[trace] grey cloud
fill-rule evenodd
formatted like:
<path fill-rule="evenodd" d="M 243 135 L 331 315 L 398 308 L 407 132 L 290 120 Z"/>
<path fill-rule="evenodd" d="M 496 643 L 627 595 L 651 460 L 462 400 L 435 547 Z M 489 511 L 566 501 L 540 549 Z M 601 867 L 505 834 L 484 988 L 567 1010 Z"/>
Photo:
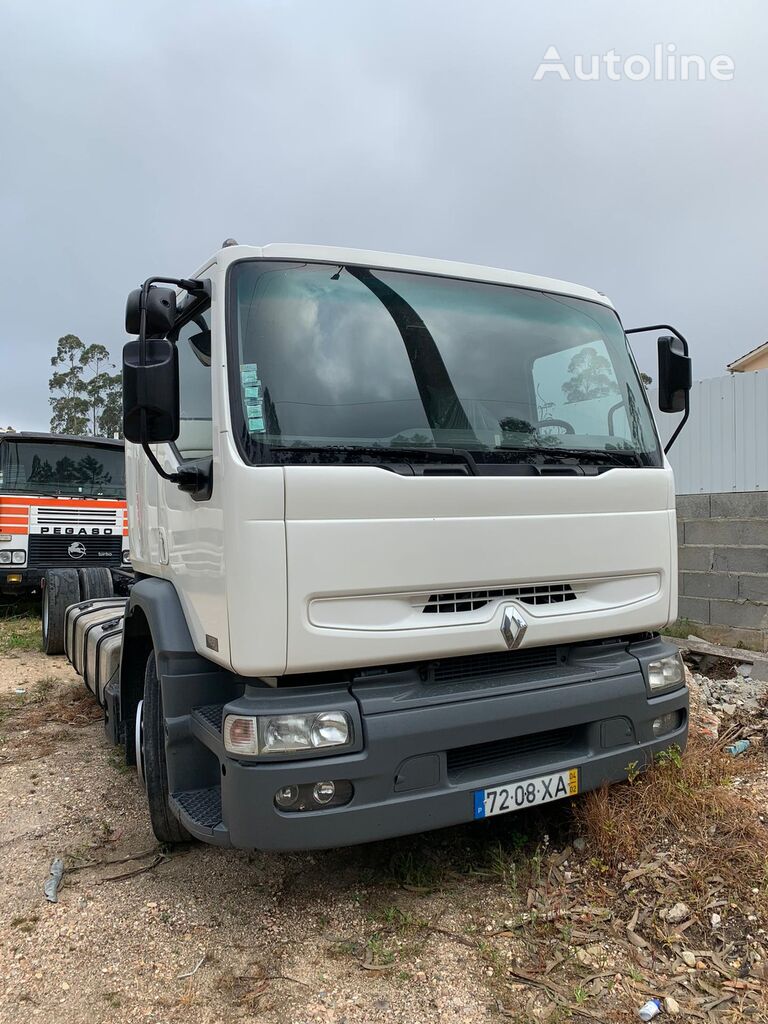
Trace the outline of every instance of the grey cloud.
<path fill-rule="evenodd" d="M 763 8 L 757 2 L 616 4 L 607 0 L 470 2 L 339 0 L 125 3 L 90 1 L 4 4 L 0 59 L 0 216 L 2 300 L 0 422 L 27 429 L 47 427 L 49 358 L 61 333 L 106 343 L 119 356 L 125 293 L 149 273 L 188 273 L 229 234 L 252 243 L 287 240 L 334 243 L 431 255 L 510 267 L 591 284 L 612 296 L 627 325 L 669 319 L 691 336 L 698 376 L 715 376 L 732 359 L 766 339 L 762 301 L 766 271 L 766 80 L 762 70 Z M 550 43 L 569 61 L 577 53 L 650 53 L 655 42 L 675 42 L 679 52 L 731 55 L 737 64 L 734 82 L 533 82 L 534 70 Z M 651 342 L 637 343 L 640 365 L 654 374 Z"/>

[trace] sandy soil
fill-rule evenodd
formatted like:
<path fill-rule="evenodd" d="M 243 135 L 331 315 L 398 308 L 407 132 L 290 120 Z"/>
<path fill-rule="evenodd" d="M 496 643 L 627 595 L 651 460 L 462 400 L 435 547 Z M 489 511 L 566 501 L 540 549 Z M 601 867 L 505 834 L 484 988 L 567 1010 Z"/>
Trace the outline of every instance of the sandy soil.
<path fill-rule="evenodd" d="M 18 687 L 27 690 L 32 688 L 42 679 L 51 677 L 76 683 L 78 676 L 63 657 L 50 658 L 40 652 L 25 651 L 21 653 L 14 651 L 0 657 L 0 695 L 13 693 Z"/>

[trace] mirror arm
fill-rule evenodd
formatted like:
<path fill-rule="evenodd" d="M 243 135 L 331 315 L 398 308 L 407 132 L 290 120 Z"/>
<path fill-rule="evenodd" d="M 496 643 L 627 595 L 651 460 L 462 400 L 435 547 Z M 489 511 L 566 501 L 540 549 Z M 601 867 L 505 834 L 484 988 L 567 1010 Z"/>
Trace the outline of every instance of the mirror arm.
<path fill-rule="evenodd" d="M 146 350 L 145 346 L 146 338 L 146 324 L 147 302 L 150 289 L 153 284 L 168 284 L 173 285 L 190 294 L 202 298 L 211 296 L 211 279 L 183 279 L 157 276 L 145 280 L 141 289 L 140 316 L 140 331 L 139 335 L 140 347 L 140 365 L 145 366 Z"/>
<path fill-rule="evenodd" d="M 179 483 L 180 478 L 179 473 L 168 473 L 160 464 L 147 443 L 143 443 L 142 448 L 149 461 L 159 475 L 164 479 L 174 483 Z"/>
<path fill-rule="evenodd" d="M 620 408 L 626 404 L 625 400 L 621 399 L 610 408 L 607 413 L 608 428 L 609 434 L 612 438 L 614 435 L 614 420 L 615 414 Z"/>
<path fill-rule="evenodd" d="M 142 292 L 146 295 L 152 284 L 170 284 L 198 297 L 210 297 L 211 293 L 211 284 L 209 279 L 183 279 L 158 276 L 147 278 L 142 287 Z"/>
<path fill-rule="evenodd" d="M 669 331 L 673 334 L 681 341 L 683 348 L 683 355 L 689 356 L 689 348 L 688 343 L 684 336 L 675 328 L 667 324 L 655 325 L 625 330 L 625 334 L 630 334 L 641 333 L 659 330 L 665 330 Z M 664 448 L 664 455 L 668 453 L 688 420 L 690 412 L 690 402 L 689 391 L 685 392 L 685 407 L 682 419 Z"/>
<path fill-rule="evenodd" d="M 210 497 L 211 476 L 211 466 L 207 470 L 197 465 L 180 466 L 176 472 L 170 474 L 161 466 L 147 443 L 141 446 L 148 459 L 160 477 L 177 485 L 179 489 L 194 496 L 204 494 Z"/>
<path fill-rule="evenodd" d="M 646 326 L 641 328 L 625 329 L 624 333 L 629 334 L 642 333 L 660 330 L 666 330 L 672 333 L 683 343 L 684 355 L 689 356 L 689 349 L 687 341 L 683 335 L 675 328 L 668 324 L 660 324 L 658 325 Z"/>

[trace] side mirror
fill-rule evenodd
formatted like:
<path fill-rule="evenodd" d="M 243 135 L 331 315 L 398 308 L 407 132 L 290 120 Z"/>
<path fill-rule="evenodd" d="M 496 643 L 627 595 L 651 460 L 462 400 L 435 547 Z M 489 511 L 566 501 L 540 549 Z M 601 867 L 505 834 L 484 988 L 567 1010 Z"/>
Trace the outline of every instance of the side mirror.
<path fill-rule="evenodd" d="M 176 294 L 173 289 L 153 286 L 149 288 L 147 296 L 146 319 L 146 335 L 157 335 L 164 336 L 172 329 L 176 318 Z M 136 335 L 140 334 L 141 316 L 141 301 L 142 289 L 138 288 L 130 292 L 126 303 L 125 326 L 127 333 Z"/>
<path fill-rule="evenodd" d="M 140 340 L 134 340 L 127 343 L 123 350 L 123 413 L 124 435 L 128 441 L 138 444 L 149 444 L 177 440 L 180 427 L 178 351 L 175 344 L 165 339 L 148 338 L 145 342 L 145 356 L 143 364 L 140 358 Z M 152 289 L 160 292 L 167 289 Z"/>
<path fill-rule="evenodd" d="M 687 353 L 687 347 L 680 338 L 669 336 L 658 337 L 658 400 L 660 410 L 667 413 L 677 413 L 686 411 L 688 403 L 688 395 L 692 386 L 691 360 Z"/>

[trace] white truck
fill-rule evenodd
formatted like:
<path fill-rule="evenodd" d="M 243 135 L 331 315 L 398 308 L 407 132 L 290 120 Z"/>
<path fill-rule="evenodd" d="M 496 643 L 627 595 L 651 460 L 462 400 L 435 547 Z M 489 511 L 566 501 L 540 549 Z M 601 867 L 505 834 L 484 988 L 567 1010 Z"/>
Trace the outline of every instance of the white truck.
<path fill-rule="evenodd" d="M 107 730 L 140 769 L 155 835 L 163 842 L 198 840 L 237 848 L 304 849 L 352 844 L 480 819 L 618 782 L 666 747 L 686 745 L 689 699 L 678 650 L 661 640 L 660 630 L 676 618 L 676 522 L 673 478 L 623 326 L 609 299 L 590 288 L 504 270 L 376 252 L 293 244 L 256 247 L 224 244 L 191 278 L 151 278 L 128 298 L 124 368 L 127 503 L 134 584 L 127 601 L 83 602 L 68 610 L 67 652 L 105 705 Z M 673 327 L 641 328 L 658 334 L 660 410 L 687 415 L 691 373 L 687 342 Z"/>

